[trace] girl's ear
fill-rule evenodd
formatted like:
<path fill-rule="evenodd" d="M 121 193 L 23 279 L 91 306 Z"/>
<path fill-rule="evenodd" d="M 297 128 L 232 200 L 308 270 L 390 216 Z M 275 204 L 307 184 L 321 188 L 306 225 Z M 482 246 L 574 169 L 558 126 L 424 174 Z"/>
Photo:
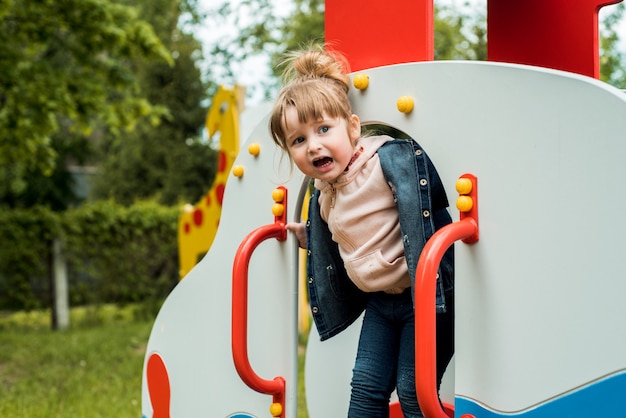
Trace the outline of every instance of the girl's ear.
<path fill-rule="evenodd" d="M 360 120 L 358 116 L 354 114 L 352 114 L 348 122 L 349 122 L 348 130 L 349 136 L 351 140 L 353 142 L 359 139 L 361 135 L 361 129 Z"/>

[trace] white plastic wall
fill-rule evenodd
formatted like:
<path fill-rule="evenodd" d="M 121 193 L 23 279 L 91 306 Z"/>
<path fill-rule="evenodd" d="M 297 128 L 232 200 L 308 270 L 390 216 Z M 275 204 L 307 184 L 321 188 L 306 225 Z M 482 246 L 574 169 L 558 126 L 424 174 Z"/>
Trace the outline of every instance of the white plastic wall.
<path fill-rule="evenodd" d="M 626 200 L 622 191 L 626 150 L 626 94 L 596 80 L 553 70 L 505 64 L 470 62 L 429 62 L 393 66 L 369 70 L 369 88 L 351 93 L 354 109 L 364 123 L 384 123 L 406 132 L 422 144 L 435 164 L 447 189 L 453 219 L 457 220 L 455 183 L 460 174 L 471 173 L 478 177 L 480 240 L 474 245 L 456 244 L 456 365 L 448 369 L 443 397 L 456 403 L 456 416 L 570 416 L 626 415 L 613 393 L 602 388 L 607 377 L 620 378 L 626 368 L 624 321 L 626 314 L 625 246 L 626 224 L 619 219 Z M 171 417 L 228 417 L 240 412 L 260 417 L 269 416 L 270 397 L 253 393 L 238 379 L 230 352 L 230 289 L 232 262 L 239 243 L 250 230 L 273 221 L 271 191 L 281 183 L 289 188 L 289 219 L 297 218 L 302 177 L 295 172 L 290 178 L 288 163 L 282 162 L 269 137 L 265 118 L 246 140 L 235 164 L 246 168 L 243 178 L 232 178 L 227 185 L 220 227 L 211 251 L 171 294 L 156 320 L 147 351 L 161 353 L 171 381 Z M 265 242 L 252 259 L 250 283 L 250 361 L 261 377 L 285 376 L 288 388 L 287 417 L 295 417 L 297 254 L 292 236 L 285 243 Z M 307 394 L 310 418 L 344 417 L 359 323 L 344 334 L 321 344 L 311 334 L 311 352 L 307 357 Z M 405 95 L 415 98 L 415 108 L 409 115 L 398 112 L 395 100 Z M 143 415 L 153 416 L 144 377 Z M 261 154 L 255 158 L 245 151 L 249 142 L 261 143 Z M 545 412 L 556 405 L 564 415 Z M 597 388 L 598 395 L 587 390 Z"/>

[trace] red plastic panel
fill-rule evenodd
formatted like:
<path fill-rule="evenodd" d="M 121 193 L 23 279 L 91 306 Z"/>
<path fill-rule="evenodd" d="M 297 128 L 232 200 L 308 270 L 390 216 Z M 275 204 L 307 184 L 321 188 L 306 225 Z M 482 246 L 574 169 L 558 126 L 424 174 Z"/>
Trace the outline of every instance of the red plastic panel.
<path fill-rule="evenodd" d="M 146 377 L 150 399 L 153 410 L 153 418 L 170 418 L 170 384 L 167 369 L 161 356 L 157 353 L 152 353 L 149 358 L 146 367 Z"/>
<path fill-rule="evenodd" d="M 568 71 L 592 77 L 599 78 L 598 12 L 601 7 L 621 2 L 621 0 L 487 0 L 488 57 L 489 61 L 495 61 L 534 65 Z"/>
<path fill-rule="evenodd" d="M 386 65 L 411 62 L 434 60 L 434 17 L 433 0 L 365 0 L 357 2 L 342 0 L 325 0 L 325 40 L 329 47 L 344 54 L 350 65 L 350 71 L 356 71 Z"/>

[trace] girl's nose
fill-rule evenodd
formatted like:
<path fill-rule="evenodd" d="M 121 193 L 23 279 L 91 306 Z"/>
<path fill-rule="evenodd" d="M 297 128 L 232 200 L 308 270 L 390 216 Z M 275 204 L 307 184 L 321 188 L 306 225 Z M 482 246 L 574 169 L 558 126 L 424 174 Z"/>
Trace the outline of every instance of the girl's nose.
<path fill-rule="evenodd" d="M 321 147 L 320 142 L 315 139 L 309 139 L 308 142 L 308 149 L 309 153 L 313 153 L 321 149 Z"/>

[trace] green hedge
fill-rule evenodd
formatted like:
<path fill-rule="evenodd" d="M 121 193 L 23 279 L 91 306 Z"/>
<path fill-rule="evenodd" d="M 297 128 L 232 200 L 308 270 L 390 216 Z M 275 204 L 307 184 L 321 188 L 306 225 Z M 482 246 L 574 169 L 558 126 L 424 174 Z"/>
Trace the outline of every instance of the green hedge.
<path fill-rule="evenodd" d="M 55 213 L 44 208 L 0 211 L 0 309 L 8 310 L 45 308 L 51 306 L 51 243 L 56 236 L 62 239 L 66 254 L 70 287 L 70 303 L 74 305 L 106 303 L 126 303 L 150 300 L 162 300 L 178 282 L 177 225 L 179 208 L 165 207 L 152 202 L 141 202 L 130 207 L 126 207 L 107 201 L 99 201 L 60 213 Z"/>
<path fill-rule="evenodd" d="M 32 309 L 50 305 L 47 300 L 50 293 L 49 288 L 50 243 L 53 238 L 61 233 L 60 221 L 59 217 L 48 210 L 41 208 L 25 210 L 0 210 L 0 309 Z"/>

